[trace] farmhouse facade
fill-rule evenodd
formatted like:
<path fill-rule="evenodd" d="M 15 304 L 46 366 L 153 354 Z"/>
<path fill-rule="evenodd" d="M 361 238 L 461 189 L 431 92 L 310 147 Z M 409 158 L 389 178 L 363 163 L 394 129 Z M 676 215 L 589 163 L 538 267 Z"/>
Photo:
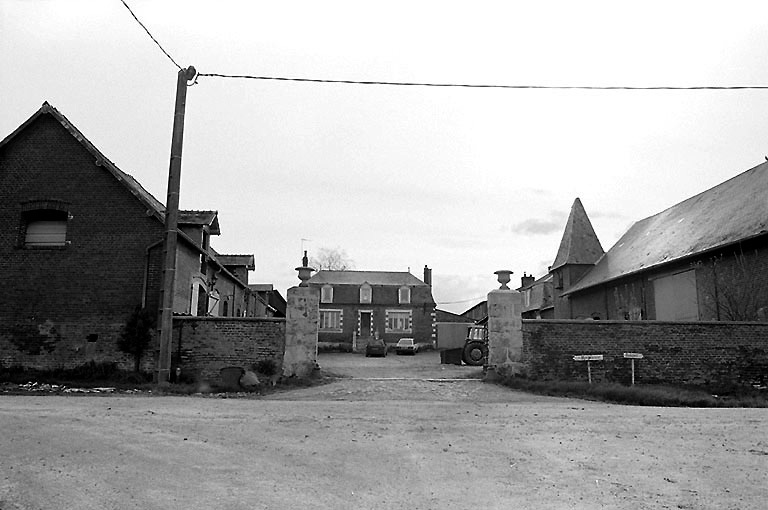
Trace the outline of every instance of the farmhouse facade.
<path fill-rule="evenodd" d="M 378 336 L 388 342 L 394 342 L 403 337 L 411 337 L 420 343 L 432 343 L 435 336 L 435 302 L 432 295 L 431 282 L 431 270 L 425 266 L 424 282 L 407 272 L 365 271 L 318 271 L 308 282 L 309 286 L 317 288 L 320 293 L 320 311 L 319 342 L 351 343 L 355 337 L 362 340 Z"/>

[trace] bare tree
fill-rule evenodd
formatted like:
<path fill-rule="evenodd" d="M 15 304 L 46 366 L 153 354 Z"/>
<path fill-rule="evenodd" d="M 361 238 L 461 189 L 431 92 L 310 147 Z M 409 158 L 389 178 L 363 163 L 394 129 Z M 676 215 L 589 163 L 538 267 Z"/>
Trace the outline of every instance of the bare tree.
<path fill-rule="evenodd" d="M 354 269 L 354 261 L 350 259 L 345 250 L 338 247 L 334 248 L 320 248 L 315 255 L 310 258 L 310 266 L 317 270 L 349 270 Z"/>
<path fill-rule="evenodd" d="M 732 257 L 726 257 L 722 255 L 711 258 L 708 264 L 704 262 L 699 262 L 695 265 L 702 269 L 707 266 L 707 270 L 702 273 L 704 282 L 702 293 L 705 300 L 705 305 L 715 319 L 726 321 L 753 321 L 760 320 L 761 311 L 768 307 L 768 281 L 762 277 L 766 270 L 765 261 L 761 259 L 760 254 L 756 251 L 752 253 L 734 253 Z"/>

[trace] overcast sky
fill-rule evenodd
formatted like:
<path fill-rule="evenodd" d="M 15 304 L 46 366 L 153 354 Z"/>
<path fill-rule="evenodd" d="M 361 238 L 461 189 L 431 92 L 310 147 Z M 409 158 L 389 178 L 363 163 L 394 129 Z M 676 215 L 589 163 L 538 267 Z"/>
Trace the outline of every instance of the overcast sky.
<path fill-rule="evenodd" d="M 181 208 L 218 210 L 222 233 L 212 244 L 220 253 L 254 253 L 257 266 L 250 283 L 273 283 L 282 293 L 295 283 L 302 249 L 342 248 L 361 270 L 408 270 L 420 278 L 425 264 L 433 268 L 433 293 L 440 308 L 461 312 L 498 286 L 493 271 L 511 268 L 514 284 L 525 271 L 540 278 L 553 262 L 571 204 L 579 196 L 606 251 L 634 221 L 650 216 L 763 162 L 768 152 L 768 90 L 681 91 L 536 90 L 374 86 L 202 78 L 188 90 L 182 173 Z M 125 1 L 180 66 L 194 65 L 199 72 L 345 80 L 518 85 L 671 86 L 768 86 L 768 2 L 680 1 L 453 2 L 441 1 Z M 0 4 L 0 140 L 9 134 L 48 100 L 108 157 L 165 203 L 177 69 L 117 0 L 3 0 Z"/>

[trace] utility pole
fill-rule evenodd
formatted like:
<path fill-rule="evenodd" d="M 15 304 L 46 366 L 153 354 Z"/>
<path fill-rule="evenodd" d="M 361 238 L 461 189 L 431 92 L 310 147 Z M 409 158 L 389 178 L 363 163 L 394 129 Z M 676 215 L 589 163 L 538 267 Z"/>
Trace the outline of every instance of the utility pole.
<path fill-rule="evenodd" d="M 165 221 L 164 254 L 161 295 L 159 355 L 157 362 L 156 382 L 161 384 L 170 380 L 172 348 L 172 322 L 173 316 L 177 245 L 177 230 L 179 207 L 179 200 L 185 107 L 188 82 L 195 78 L 196 70 L 192 65 L 187 68 L 179 70 L 178 74 L 168 182 Z"/>

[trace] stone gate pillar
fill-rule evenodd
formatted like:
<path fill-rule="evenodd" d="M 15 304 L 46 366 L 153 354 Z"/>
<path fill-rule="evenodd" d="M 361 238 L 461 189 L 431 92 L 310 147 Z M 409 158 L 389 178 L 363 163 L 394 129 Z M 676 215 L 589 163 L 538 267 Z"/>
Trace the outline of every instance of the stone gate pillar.
<path fill-rule="evenodd" d="M 287 290 L 285 353 L 283 363 L 283 376 L 308 377 L 316 367 L 317 355 L 319 308 L 319 290 L 311 287 L 294 287 Z"/>
<path fill-rule="evenodd" d="M 501 373 L 508 374 L 518 374 L 523 371 L 522 334 L 522 301 L 520 292 L 509 289 L 506 284 L 510 279 L 511 271 L 503 270 L 496 272 L 502 285 L 500 289 L 491 291 L 487 296 L 488 312 L 488 369 L 485 377 L 490 380 L 498 378 Z"/>

